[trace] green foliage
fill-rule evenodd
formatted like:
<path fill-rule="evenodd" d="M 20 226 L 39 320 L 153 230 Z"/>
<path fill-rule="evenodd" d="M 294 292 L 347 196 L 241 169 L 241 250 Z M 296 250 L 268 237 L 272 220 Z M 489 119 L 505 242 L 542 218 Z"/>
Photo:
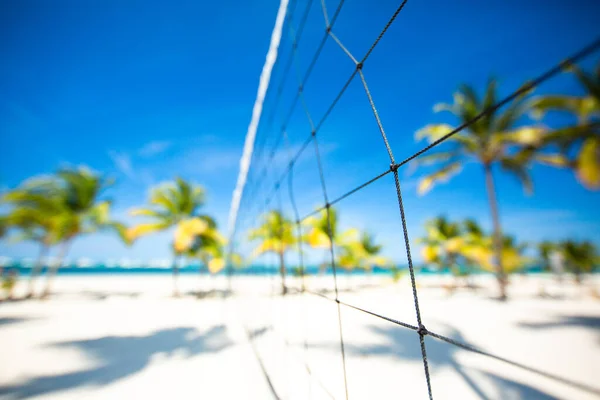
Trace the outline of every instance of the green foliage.
<path fill-rule="evenodd" d="M 534 157 L 536 146 L 543 142 L 544 132 L 543 127 L 527 126 L 517 126 L 530 107 L 525 95 L 521 95 L 503 110 L 496 110 L 483 116 L 468 127 L 450 137 L 445 141 L 447 149 L 429 153 L 415 159 L 415 165 L 438 165 L 437 169 L 422 178 L 419 187 L 419 193 L 426 193 L 438 182 L 447 180 L 462 170 L 463 165 L 471 161 L 490 166 L 496 163 L 504 170 L 517 178 L 528 192 L 533 190 L 527 167 Z M 434 107 L 435 112 L 448 111 L 455 115 L 461 125 L 470 121 L 493 104 L 496 100 L 496 81 L 491 79 L 488 83 L 484 96 L 480 99 L 474 89 L 467 85 L 462 85 L 454 95 L 454 102 L 450 104 L 439 104 Z M 432 143 L 454 130 L 453 126 L 446 124 L 430 124 L 415 133 L 418 140 L 425 139 Z M 435 149 L 444 148 L 439 146 Z"/>
<path fill-rule="evenodd" d="M 600 188 L 600 62 L 594 72 L 587 72 L 574 65 L 568 65 L 567 70 L 572 73 L 585 92 L 583 96 L 559 95 L 540 96 L 534 99 L 532 106 L 532 115 L 540 120 L 547 113 L 553 111 L 569 113 L 575 117 L 575 123 L 566 126 L 551 130 L 544 140 L 543 146 L 551 150 L 558 149 L 558 153 L 553 153 L 539 160 L 551 166 L 568 167 L 574 170 L 577 178 L 585 188 L 596 190 Z"/>
<path fill-rule="evenodd" d="M 559 248 L 563 255 L 567 269 L 573 272 L 580 279 L 579 277 L 582 273 L 591 272 L 593 269 L 600 261 L 597 248 L 595 246 L 592 242 L 586 241 L 579 242 L 571 240 L 567 240 L 560 243 Z"/>
<path fill-rule="evenodd" d="M 149 222 L 136 225 L 129 230 L 128 235 L 131 240 L 135 240 L 141 236 L 168 229 L 176 225 L 183 220 L 195 217 L 198 211 L 205 203 L 205 191 L 201 186 L 193 184 L 178 177 L 174 181 L 162 184 L 152 188 L 150 194 L 148 202 L 148 206 L 132 210 L 130 215 L 137 216 L 142 216 L 147 218 Z M 209 223 L 212 221 L 205 216 L 202 218 Z"/>
<path fill-rule="evenodd" d="M 492 235 L 485 234 L 482 228 L 473 219 L 466 219 L 462 223 L 452 222 L 443 216 L 426 221 L 426 236 L 417 240 L 422 244 L 422 255 L 426 263 L 434 265 L 440 269 L 448 267 L 455 276 L 467 276 L 473 268 L 492 271 L 494 267 L 493 262 L 494 252 Z M 515 271 L 524 267 L 528 260 L 523 256 L 527 244 L 519 243 L 511 236 L 503 236 L 502 245 L 502 257 L 507 272 Z"/>
<path fill-rule="evenodd" d="M 102 191 L 110 184 L 108 180 L 85 167 L 59 170 L 54 176 L 37 177 L 26 181 L 17 188 L 4 194 L 2 201 L 10 206 L 10 211 L 2 219 L 7 230 L 14 228 L 20 232 L 18 239 L 35 241 L 47 246 L 70 241 L 78 235 L 91 233 L 101 230 L 112 230 L 124 237 L 125 226 L 110 219 L 110 213 L 111 201 L 100 199 Z"/>
<path fill-rule="evenodd" d="M 339 230 L 339 216 L 338 212 L 333 206 L 328 209 L 321 210 L 318 215 L 307 219 L 305 224 L 308 228 L 308 232 L 303 239 L 308 245 L 316 249 L 328 249 L 333 245 L 336 258 L 335 262 L 337 266 L 349 270 L 356 268 L 365 270 L 369 270 L 374 266 L 384 266 L 392 263 L 385 258 L 380 256 L 382 246 L 374 242 L 374 236 L 366 232 L 361 233 L 355 228 L 351 228 L 341 232 Z M 325 263 L 323 267 L 328 266 L 330 263 Z"/>
<path fill-rule="evenodd" d="M 298 242 L 294 233 L 293 225 L 292 221 L 276 210 L 271 210 L 262 216 L 263 224 L 257 228 L 252 230 L 248 233 L 248 239 L 252 241 L 260 241 L 258 247 L 253 251 L 253 256 L 257 256 L 266 253 L 283 254 Z"/>
<path fill-rule="evenodd" d="M 440 216 L 426 222 L 425 225 L 426 236 L 417 240 L 422 244 L 422 256 L 427 263 L 435 265 L 439 269 L 446 267 L 454 267 L 456 263 L 460 248 L 463 243 L 462 233 L 458 223 L 451 222 L 444 216 Z"/>
<path fill-rule="evenodd" d="M 551 270 L 551 256 L 554 252 L 559 251 L 560 246 L 556 243 L 548 241 L 543 241 L 537 244 L 538 260 L 542 269 L 547 271 Z"/>

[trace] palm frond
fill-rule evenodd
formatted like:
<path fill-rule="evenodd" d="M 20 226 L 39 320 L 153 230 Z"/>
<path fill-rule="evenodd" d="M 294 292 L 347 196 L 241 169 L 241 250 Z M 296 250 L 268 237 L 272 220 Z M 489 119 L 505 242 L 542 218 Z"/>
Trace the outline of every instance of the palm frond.
<path fill-rule="evenodd" d="M 453 176 L 460 172 L 462 167 L 460 162 L 453 162 L 443 166 L 443 167 L 421 179 L 418 186 L 418 193 L 422 195 L 426 193 L 433 187 L 436 182 L 444 182 L 448 180 Z"/>
<path fill-rule="evenodd" d="M 585 141 L 582 146 L 577 157 L 577 178 L 582 184 L 582 185 L 591 190 L 600 189 L 600 137 L 595 138 L 590 138 Z"/>
<path fill-rule="evenodd" d="M 530 175 L 526 168 L 526 164 L 520 162 L 514 158 L 506 157 L 499 160 L 502 168 L 513 175 L 519 180 L 527 194 L 533 194 L 533 183 L 531 179 Z"/>

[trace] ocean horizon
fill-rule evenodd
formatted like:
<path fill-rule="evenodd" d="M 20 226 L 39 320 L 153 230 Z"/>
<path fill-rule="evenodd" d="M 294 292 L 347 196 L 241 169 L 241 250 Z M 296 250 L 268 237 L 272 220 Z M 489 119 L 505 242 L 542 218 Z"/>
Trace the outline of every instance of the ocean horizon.
<path fill-rule="evenodd" d="M 151 267 L 139 266 L 133 267 L 97 265 L 98 266 L 63 266 L 58 271 L 58 275 L 99 275 L 122 274 L 139 275 L 172 274 L 172 267 Z M 244 275 L 267 276 L 279 274 L 279 268 L 274 266 L 254 265 L 242 268 L 224 269 L 214 275 L 226 275 L 230 272 L 235 275 Z M 350 271 L 338 268 L 336 273 L 346 275 L 392 275 L 395 269 L 375 267 L 371 270 L 354 269 Z M 415 273 L 423 275 L 452 275 L 450 268 L 437 269 L 425 267 L 415 267 Z M 179 268 L 180 274 L 211 274 L 205 266 L 188 265 Z M 318 266 L 310 266 L 305 268 L 304 275 L 330 275 L 334 273 L 332 268 L 323 269 Z M 17 270 L 20 275 L 30 276 L 32 267 L 16 263 L 3 266 L 7 270 Z M 537 266 L 533 266 L 521 271 L 528 273 L 544 273 L 543 269 Z M 294 276 L 300 276 L 298 267 L 286 267 L 287 274 Z M 404 273 L 408 273 L 408 265 L 397 265 L 397 270 Z M 473 270 L 471 274 L 490 274 L 491 272 L 479 270 Z M 39 273 L 44 274 L 49 269 L 45 265 Z"/>

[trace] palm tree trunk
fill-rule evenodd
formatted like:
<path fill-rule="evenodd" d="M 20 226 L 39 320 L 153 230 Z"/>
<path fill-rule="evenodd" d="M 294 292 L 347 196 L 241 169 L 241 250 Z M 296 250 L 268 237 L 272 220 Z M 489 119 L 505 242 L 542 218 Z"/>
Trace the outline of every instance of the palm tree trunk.
<path fill-rule="evenodd" d="M 71 242 L 68 240 L 62 244 L 59 255 L 57 261 L 55 265 L 49 268 L 46 286 L 40 298 L 46 298 L 50 295 L 51 291 L 52 284 L 58 270 L 62 264 L 65 258 L 69 248 Z"/>
<path fill-rule="evenodd" d="M 575 277 L 575 281 L 577 285 L 581 286 L 583 282 L 583 278 L 581 270 L 575 269 L 574 275 Z"/>
<path fill-rule="evenodd" d="M 37 259 L 30 273 L 28 288 L 28 292 L 27 293 L 26 298 L 32 298 L 34 295 L 34 282 L 36 277 L 40 272 L 43 267 L 43 261 L 46 256 L 48 252 L 49 248 L 45 243 L 40 246 L 40 251 Z"/>
<path fill-rule="evenodd" d="M 172 269 L 173 285 L 173 296 L 175 297 L 179 297 L 180 295 L 178 284 L 179 270 L 179 261 L 180 257 L 176 254 L 174 257 Z"/>
<path fill-rule="evenodd" d="M 281 281 L 282 291 L 282 295 L 285 295 L 287 292 L 287 288 L 285 283 L 286 273 L 285 267 L 284 252 L 280 250 L 279 255 L 280 269 Z"/>
<path fill-rule="evenodd" d="M 491 211 L 493 226 L 493 243 L 495 255 L 494 258 L 494 262 L 496 271 L 496 275 L 499 286 L 500 294 L 500 300 L 504 301 L 507 298 L 506 293 L 506 279 L 502 262 L 502 232 L 499 219 L 498 209 L 494 181 L 490 164 L 484 164 L 484 168 L 486 181 L 486 187 Z"/>

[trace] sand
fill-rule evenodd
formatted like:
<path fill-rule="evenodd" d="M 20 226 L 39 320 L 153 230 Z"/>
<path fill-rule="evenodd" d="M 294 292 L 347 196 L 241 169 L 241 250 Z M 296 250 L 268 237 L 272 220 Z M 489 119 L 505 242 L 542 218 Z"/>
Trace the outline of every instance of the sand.
<path fill-rule="evenodd" d="M 337 303 L 314 294 L 292 294 L 283 297 L 272 294 L 280 287 L 276 278 L 240 277 L 232 282 L 237 295 L 225 298 L 219 293 L 228 287 L 225 279 L 187 275 L 180 278 L 181 298 L 171 298 L 171 281 L 169 276 L 58 276 L 54 297 L 46 301 L 32 300 L 0 303 L 0 398 L 91 399 L 173 398 L 244 399 L 313 399 L 346 398 Z M 493 301 L 494 281 L 486 277 L 477 278 L 478 292 L 463 288 L 451 293 L 439 286 L 453 282 L 450 277 L 424 276 L 417 277 L 422 321 L 428 329 L 560 378 L 547 377 L 426 336 L 425 343 L 434 399 L 600 399 L 600 302 L 590 295 L 590 288 L 598 286 L 598 278 L 588 278 L 584 290 L 568 280 L 560 284 L 551 277 L 512 277 L 509 303 Z M 419 338 L 414 331 L 343 305 L 340 306 L 348 397 L 352 399 L 395 398 L 424 399 L 428 396 Z M 407 276 L 396 284 L 386 277 L 338 277 L 340 301 L 416 326 L 416 319 L 411 287 Z M 332 276 L 308 277 L 305 285 L 312 291 L 335 298 Z M 292 278 L 288 285 L 299 289 L 301 280 Z M 551 297 L 536 296 L 542 286 Z M 200 289 L 205 294 L 200 299 L 192 293 Z M 25 285 L 20 285 L 17 295 L 21 295 Z M 275 392 L 270 389 L 263 367 Z"/>

